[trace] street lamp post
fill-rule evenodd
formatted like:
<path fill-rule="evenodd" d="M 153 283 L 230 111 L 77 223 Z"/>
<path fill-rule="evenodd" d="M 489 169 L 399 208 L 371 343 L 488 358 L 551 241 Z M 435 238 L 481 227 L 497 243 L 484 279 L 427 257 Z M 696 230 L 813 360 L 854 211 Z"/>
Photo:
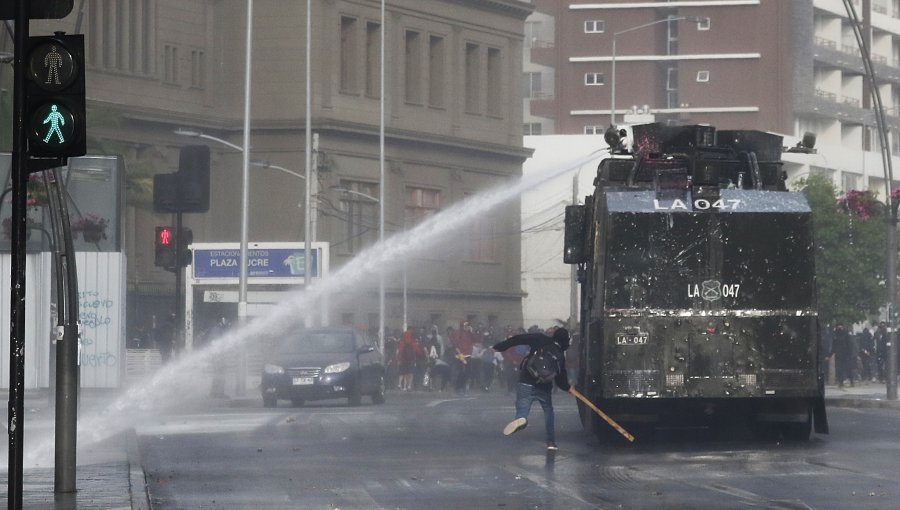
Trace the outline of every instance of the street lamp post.
<path fill-rule="evenodd" d="M 632 27 L 619 31 L 613 33 L 612 42 L 611 69 L 611 96 L 610 119 L 610 125 L 615 127 L 616 95 L 616 39 L 618 35 L 666 22 L 685 21 L 702 22 L 709 18 L 696 16 L 678 16 L 660 19 L 647 23 Z"/>

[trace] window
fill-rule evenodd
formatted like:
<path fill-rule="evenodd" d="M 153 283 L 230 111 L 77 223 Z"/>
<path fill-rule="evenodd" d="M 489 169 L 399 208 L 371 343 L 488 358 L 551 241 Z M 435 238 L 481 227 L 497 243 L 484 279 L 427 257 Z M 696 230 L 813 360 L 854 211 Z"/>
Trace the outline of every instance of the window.
<path fill-rule="evenodd" d="M 417 225 L 440 210 L 441 202 L 441 194 L 440 190 L 416 187 L 406 187 L 406 193 L 405 216 L 405 226 L 408 228 Z"/>
<path fill-rule="evenodd" d="M 366 88 L 365 92 L 368 97 L 380 97 L 380 77 L 381 39 L 380 24 L 375 22 L 368 22 L 366 28 Z"/>
<path fill-rule="evenodd" d="M 605 30 L 605 20 L 589 20 L 584 22 L 584 33 L 603 33 Z"/>
<path fill-rule="evenodd" d="M 497 117 L 502 115 L 502 99 L 503 95 L 502 84 L 502 63 L 501 50 L 496 48 L 488 48 L 487 57 L 487 114 Z"/>
<path fill-rule="evenodd" d="M 527 136 L 530 135 L 542 135 L 542 123 L 525 123 L 523 126 L 523 135 Z"/>
<path fill-rule="evenodd" d="M 480 91 L 480 48 L 478 44 L 470 43 L 466 43 L 465 48 L 465 111 L 468 113 L 480 113 L 480 99 L 479 95 Z"/>
<path fill-rule="evenodd" d="M 340 219 L 347 223 L 344 230 L 345 238 L 335 240 L 333 245 L 344 254 L 354 254 L 377 241 L 379 236 L 378 205 L 378 184 L 358 181 L 340 180 L 340 188 L 348 191 L 341 193 L 340 208 Z"/>
<path fill-rule="evenodd" d="M 710 74 L 708 70 L 702 70 L 697 72 L 696 82 L 709 82 Z"/>
<path fill-rule="evenodd" d="M 584 78 L 585 85 L 590 86 L 604 85 L 605 79 L 603 73 L 585 73 Z"/>
<path fill-rule="evenodd" d="M 175 84 L 179 83 L 178 75 L 179 68 L 178 49 L 174 44 L 164 44 L 164 74 L 163 79 L 166 83 Z"/>
<path fill-rule="evenodd" d="M 845 192 L 853 190 L 860 190 L 860 179 L 861 175 L 847 172 L 842 172 L 841 176 L 842 180 L 842 191 Z"/>
<path fill-rule="evenodd" d="M 445 52 L 444 37 L 432 35 L 429 39 L 429 91 L 428 104 L 433 107 L 444 107 L 445 103 L 444 95 L 445 85 L 445 79 L 444 75 L 445 67 Z"/>
<path fill-rule="evenodd" d="M 667 108 L 674 108 L 679 105 L 678 96 L 678 69 L 675 67 L 671 67 L 667 69 L 666 80 Z"/>
<path fill-rule="evenodd" d="M 90 0 L 86 10 L 87 20 L 85 43 L 85 59 L 87 64 L 96 67 L 140 75 L 152 75 L 155 71 L 155 11 L 155 2 L 151 0 Z"/>
<path fill-rule="evenodd" d="M 481 215 L 479 218 L 469 224 L 470 228 L 468 232 L 468 260 L 476 262 L 492 262 L 496 260 L 495 243 L 496 233 L 496 224 L 494 215 Z M 467 194 L 466 198 L 471 196 Z"/>
<path fill-rule="evenodd" d="M 405 102 L 415 104 L 422 104 L 421 77 L 420 73 L 421 69 L 421 58 L 422 54 L 421 43 L 421 37 L 419 32 L 407 30 L 405 36 Z"/>
<path fill-rule="evenodd" d="M 605 130 L 604 126 L 596 125 L 589 126 L 584 126 L 584 134 L 589 135 L 604 134 Z"/>
<path fill-rule="evenodd" d="M 525 46 L 529 48 L 534 47 L 540 47 L 540 38 L 542 26 L 542 21 L 526 21 L 525 26 Z"/>
<path fill-rule="evenodd" d="M 542 76 L 540 72 L 525 72 L 524 81 L 523 97 L 526 98 L 535 99 L 540 97 L 542 92 L 541 85 L 541 78 Z"/>
<path fill-rule="evenodd" d="M 191 87 L 202 89 L 205 88 L 206 76 L 206 68 L 205 53 L 204 51 L 195 49 L 191 51 Z"/>
<path fill-rule="evenodd" d="M 356 35 L 357 19 L 350 17 L 342 16 L 340 28 L 340 91 L 345 92 L 353 93 L 357 92 L 356 74 L 356 70 L 358 66 L 356 51 Z"/>

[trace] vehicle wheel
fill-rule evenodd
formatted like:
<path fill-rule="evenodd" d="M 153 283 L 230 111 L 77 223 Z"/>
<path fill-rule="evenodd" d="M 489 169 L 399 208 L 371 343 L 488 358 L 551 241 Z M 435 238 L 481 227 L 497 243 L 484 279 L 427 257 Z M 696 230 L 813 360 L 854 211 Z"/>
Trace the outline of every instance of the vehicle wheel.
<path fill-rule="evenodd" d="M 264 396 L 263 399 L 263 407 L 266 408 L 275 408 L 277 405 L 277 399 L 274 397 L 270 397 Z"/>
<path fill-rule="evenodd" d="M 379 380 L 379 387 L 377 391 L 371 395 L 371 399 L 373 404 L 381 405 L 385 403 L 385 383 L 384 376 L 381 376 Z"/>
<path fill-rule="evenodd" d="M 800 422 L 781 423 L 781 430 L 783 438 L 788 441 L 808 441 L 810 436 L 812 421 L 811 411 L 809 411 L 806 421 Z"/>
<path fill-rule="evenodd" d="M 305 403 L 304 399 L 296 398 L 295 398 L 291 400 L 293 408 L 294 407 L 302 407 Z"/>
<path fill-rule="evenodd" d="M 361 405 L 362 397 L 360 391 L 358 387 L 354 387 L 350 392 L 348 399 L 348 404 L 355 407 Z"/>

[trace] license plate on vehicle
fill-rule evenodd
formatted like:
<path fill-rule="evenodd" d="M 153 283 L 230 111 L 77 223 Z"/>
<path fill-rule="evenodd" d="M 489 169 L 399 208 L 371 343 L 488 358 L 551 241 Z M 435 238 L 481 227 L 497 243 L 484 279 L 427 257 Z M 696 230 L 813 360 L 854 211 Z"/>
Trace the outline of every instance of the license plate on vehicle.
<path fill-rule="evenodd" d="M 310 377 L 294 377 L 293 380 L 293 385 L 312 385 L 314 382 L 314 378 Z"/>
<path fill-rule="evenodd" d="M 616 334 L 616 345 L 638 345 L 647 344 L 649 335 L 645 333 L 638 334 Z"/>

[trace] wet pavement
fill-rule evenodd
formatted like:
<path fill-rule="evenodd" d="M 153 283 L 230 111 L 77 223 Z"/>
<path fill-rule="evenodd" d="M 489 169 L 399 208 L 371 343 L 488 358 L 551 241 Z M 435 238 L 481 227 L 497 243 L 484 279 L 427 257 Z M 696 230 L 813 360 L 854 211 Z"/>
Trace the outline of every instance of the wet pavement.
<path fill-rule="evenodd" d="M 54 495 L 54 468 L 26 468 L 24 475 L 23 494 L 24 508 L 41 510 L 90 509 L 116 510 L 121 509 L 150 509 L 150 504 L 146 489 L 146 483 L 134 432 L 117 435 L 113 439 L 89 447 L 79 448 L 76 478 L 77 493 L 72 494 Z M 826 386 L 826 406 L 833 407 L 900 409 L 900 401 L 887 399 L 884 383 L 860 382 L 853 386 Z M 26 394 L 25 416 L 26 446 L 30 429 L 53 427 L 53 409 L 44 393 Z M 218 402 L 224 406 L 247 407 L 261 405 L 257 395 L 233 399 Z M 7 507 L 8 473 L 5 465 L 0 468 L 0 506 Z M 82 397 L 83 403 L 108 399 L 109 393 L 95 393 L 84 391 Z M 402 398 L 402 393 L 394 392 L 392 398 Z M 2 424 L 5 430 L 7 422 L 5 413 Z M 8 395 L 4 392 L 0 395 L 8 401 Z"/>

